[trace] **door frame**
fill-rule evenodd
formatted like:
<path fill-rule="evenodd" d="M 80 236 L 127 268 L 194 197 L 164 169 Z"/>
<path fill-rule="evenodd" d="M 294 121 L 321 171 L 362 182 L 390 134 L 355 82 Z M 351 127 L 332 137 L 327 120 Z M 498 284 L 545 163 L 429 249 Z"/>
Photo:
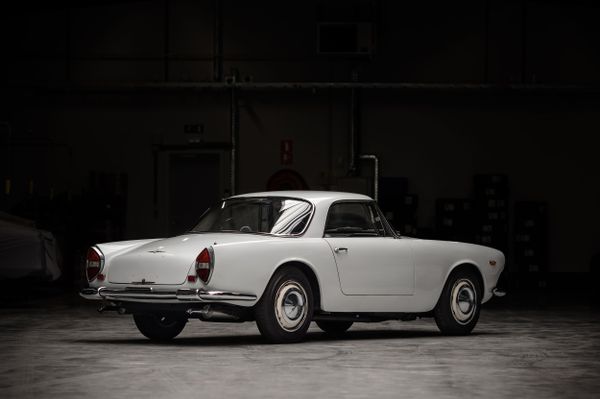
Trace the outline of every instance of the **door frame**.
<path fill-rule="evenodd" d="M 218 159 L 219 174 L 218 181 L 218 197 L 223 198 L 229 196 L 228 175 L 228 149 L 222 148 L 191 148 L 187 146 L 167 146 L 169 147 L 155 149 L 154 154 L 154 216 L 157 221 L 164 236 L 168 236 L 170 229 L 170 188 L 171 184 L 170 180 L 171 160 L 173 155 L 216 155 Z"/>

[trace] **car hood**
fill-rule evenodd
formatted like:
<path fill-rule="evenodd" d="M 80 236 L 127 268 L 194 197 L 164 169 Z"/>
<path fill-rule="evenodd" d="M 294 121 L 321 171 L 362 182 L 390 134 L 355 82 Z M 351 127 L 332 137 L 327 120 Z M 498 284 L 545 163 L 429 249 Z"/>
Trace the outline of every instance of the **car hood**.
<path fill-rule="evenodd" d="M 268 240 L 274 237 L 253 234 L 235 233 L 194 233 L 142 243 L 141 245 L 112 256 L 107 256 L 106 260 L 108 269 L 107 275 L 109 283 L 124 284 L 141 283 L 152 284 L 175 285 L 183 284 L 199 253 L 205 248 L 210 246 L 214 247 L 234 243 Z"/>

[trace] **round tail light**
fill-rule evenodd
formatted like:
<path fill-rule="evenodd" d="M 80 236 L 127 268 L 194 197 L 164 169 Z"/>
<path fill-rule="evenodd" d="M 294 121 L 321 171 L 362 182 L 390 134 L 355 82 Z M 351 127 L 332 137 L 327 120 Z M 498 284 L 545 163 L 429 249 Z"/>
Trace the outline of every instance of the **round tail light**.
<path fill-rule="evenodd" d="M 214 252 L 211 247 L 207 248 L 204 248 L 199 254 L 196 259 L 195 268 L 196 274 L 200 280 L 201 280 L 205 283 L 207 283 L 211 276 L 214 265 Z"/>
<path fill-rule="evenodd" d="M 86 274 L 88 281 L 92 281 L 97 278 L 100 280 L 104 280 L 104 276 L 99 272 L 102 270 L 103 262 L 103 256 L 101 252 L 95 247 L 88 248 L 86 259 Z"/>

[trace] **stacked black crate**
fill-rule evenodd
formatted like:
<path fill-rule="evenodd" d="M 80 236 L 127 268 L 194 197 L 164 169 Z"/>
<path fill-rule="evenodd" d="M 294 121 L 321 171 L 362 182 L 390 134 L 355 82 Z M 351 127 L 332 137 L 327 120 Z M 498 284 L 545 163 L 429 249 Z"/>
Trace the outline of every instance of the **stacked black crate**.
<path fill-rule="evenodd" d="M 546 287 L 548 254 L 547 237 L 547 205 L 545 202 L 523 201 L 515 203 L 514 214 L 514 262 L 519 274 L 521 285 L 526 286 L 523 288 L 541 288 Z"/>
<path fill-rule="evenodd" d="M 498 249 L 506 254 L 508 249 L 508 197 L 509 193 L 507 176 L 499 174 L 474 175 L 474 196 L 475 218 L 475 241 L 483 245 Z"/>
<path fill-rule="evenodd" d="M 407 193 L 408 182 L 407 178 L 401 177 L 385 177 L 380 179 L 379 184 L 379 204 L 380 208 L 394 229 L 405 235 L 417 235 L 417 218 L 418 196 Z"/>
<path fill-rule="evenodd" d="M 455 198 L 451 199 L 438 199 L 436 202 L 436 234 L 439 239 L 446 240 L 466 242 L 474 242 L 475 238 L 474 229 L 474 208 L 472 199 Z"/>
<path fill-rule="evenodd" d="M 399 203 L 394 215 L 395 222 L 396 230 L 400 231 L 402 235 L 410 236 L 414 237 L 418 235 L 417 228 L 417 218 L 418 196 L 414 194 L 405 194 Z"/>

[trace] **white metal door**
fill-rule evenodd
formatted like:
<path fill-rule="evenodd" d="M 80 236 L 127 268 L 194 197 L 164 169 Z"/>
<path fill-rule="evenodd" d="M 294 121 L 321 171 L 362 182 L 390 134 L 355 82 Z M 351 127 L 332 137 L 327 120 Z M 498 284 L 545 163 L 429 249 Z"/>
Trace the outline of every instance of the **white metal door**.
<path fill-rule="evenodd" d="M 413 258 L 409 240 L 397 239 L 390 237 L 327 237 L 326 240 L 334 253 L 338 271 L 342 292 L 347 295 L 412 295 L 414 291 L 414 276 L 415 272 Z"/>

